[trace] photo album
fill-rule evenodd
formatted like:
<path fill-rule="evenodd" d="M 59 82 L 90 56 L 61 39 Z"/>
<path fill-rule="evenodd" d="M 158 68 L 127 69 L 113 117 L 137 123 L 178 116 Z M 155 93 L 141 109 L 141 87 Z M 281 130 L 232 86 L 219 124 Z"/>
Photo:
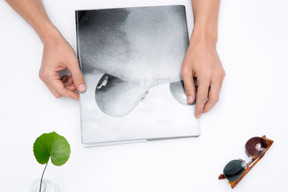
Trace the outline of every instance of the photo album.
<path fill-rule="evenodd" d="M 188 104 L 180 71 L 189 43 L 185 6 L 181 5 L 138 7 L 88 10 L 79 10 L 75 11 L 76 17 L 77 54 L 87 88 L 86 93 L 80 93 L 82 143 L 87 147 L 120 144 L 178 138 L 196 137 L 200 135 L 199 122 L 194 116 L 195 104 Z"/>

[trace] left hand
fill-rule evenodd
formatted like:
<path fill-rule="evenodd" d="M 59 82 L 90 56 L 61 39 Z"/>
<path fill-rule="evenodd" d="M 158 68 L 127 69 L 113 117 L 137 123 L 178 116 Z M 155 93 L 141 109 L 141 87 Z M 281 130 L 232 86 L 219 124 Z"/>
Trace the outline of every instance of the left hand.
<path fill-rule="evenodd" d="M 185 91 L 187 95 L 187 99 L 190 104 L 194 102 L 196 95 L 196 91 L 193 77 L 197 78 L 198 83 L 197 94 L 196 106 L 195 111 L 195 117 L 200 118 L 201 114 L 209 111 L 218 101 L 220 92 L 225 75 L 225 72 L 223 68 L 219 57 L 216 48 L 216 43 L 210 43 L 205 40 L 193 39 L 193 36 L 192 36 L 189 47 L 186 53 L 182 66 L 181 73 L 184 83 Z"/>

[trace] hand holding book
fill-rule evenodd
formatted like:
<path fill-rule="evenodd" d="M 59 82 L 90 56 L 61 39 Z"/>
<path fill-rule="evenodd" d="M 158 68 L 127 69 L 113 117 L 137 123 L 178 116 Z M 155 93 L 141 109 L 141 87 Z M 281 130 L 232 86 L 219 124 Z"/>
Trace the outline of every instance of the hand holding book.
<path fill-rule="evenodd" d="M 221 88 L 225 76 L 225 72 L 223 68 L 217 52 L 216 47 L 218 28 L 218 16 L 220 0 L 192 0 L 192 4 L 194 17 L 194 27 L 190 42 L 190 44 L 185 56 L 182 67 L 181 72 L 183 79 L 188 102 L 193 103 L 196 97 L 196 90 L 194 84 L 193 78 L 197 78 L 198 82 L 196 107 L 195 110 L 195 117 L 200 118 L 201 114 L 209 111 L 218 101 Z"/>
<path fill-rule="evenodd" d="M 42 42 L 44 46 L 42 59 L 42 63 L 39 75 L 41 79 L 46 85 L 54 96 L 57 98 L 64 96 L 74 99 L 79 100 L 79 94 L 75 92 L 76 89 L 81 92 L 85 91 L 86 87 L 81 73 L 76 55 L 73 49 L 70 45 L 61 34 L 58 29 L 54 26 L 47 15 L 41 0 L 7 0 L 11 7 L 21 15 L 33 28 L 38 35 Z M 57 73 L 64 69 L 68 69 L 72 75 L 70 77 L 66 76 L 60 78 L 59 73 Z"/>

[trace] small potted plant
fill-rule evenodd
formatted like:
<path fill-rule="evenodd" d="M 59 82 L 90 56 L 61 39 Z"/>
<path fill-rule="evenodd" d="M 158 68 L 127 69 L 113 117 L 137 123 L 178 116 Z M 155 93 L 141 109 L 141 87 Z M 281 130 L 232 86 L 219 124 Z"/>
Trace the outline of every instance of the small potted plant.
<path fill-rule="evenodd" d="M 71 150 L 70 151 L 70 146 L 68 142 L 64 137 L 60 135 L 55 132 L 50 132 L 52 133 L 45 133 L 38 137 L 34 143 L 33 148 L 34 155 L 39 164 L 46 164 L 41 177 L 40 182 L 38 180 L 31 185 L 30 191 L 37 192 L 48 192 L 48 188 L 44 189 L 42 187 L 44 174 L 48 164 L 50 158 L 51 158 L 51 162 L 56 166 L 60 166 L 65 164 L 69 158 Z M 35 185 L 37 186 L 33 186 L 33 184 Z"/>

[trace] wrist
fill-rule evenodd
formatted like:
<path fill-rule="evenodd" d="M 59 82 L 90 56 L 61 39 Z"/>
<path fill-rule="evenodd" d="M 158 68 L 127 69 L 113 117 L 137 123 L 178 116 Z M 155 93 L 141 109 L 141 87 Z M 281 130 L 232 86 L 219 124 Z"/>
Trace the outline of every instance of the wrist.
<path fill-rule="evenodd" d="M 40 29 L 39 30 L 39 36 L 43 44 L 44 45 L 57 40 L 58 39 L 62 37 L 61 33 L 58 30 L 53 24 L 50 24 Z"/>
<path fill-rule="evenodd" d="M 216 46 L 218 38 L 217 28 L 207 27 L 203 26 L 203 27 L 195 25 L 192 32 L 190 43 L 195 44 L 204 44 L 209 47 L 215 47 L 216 49 Z"/>

